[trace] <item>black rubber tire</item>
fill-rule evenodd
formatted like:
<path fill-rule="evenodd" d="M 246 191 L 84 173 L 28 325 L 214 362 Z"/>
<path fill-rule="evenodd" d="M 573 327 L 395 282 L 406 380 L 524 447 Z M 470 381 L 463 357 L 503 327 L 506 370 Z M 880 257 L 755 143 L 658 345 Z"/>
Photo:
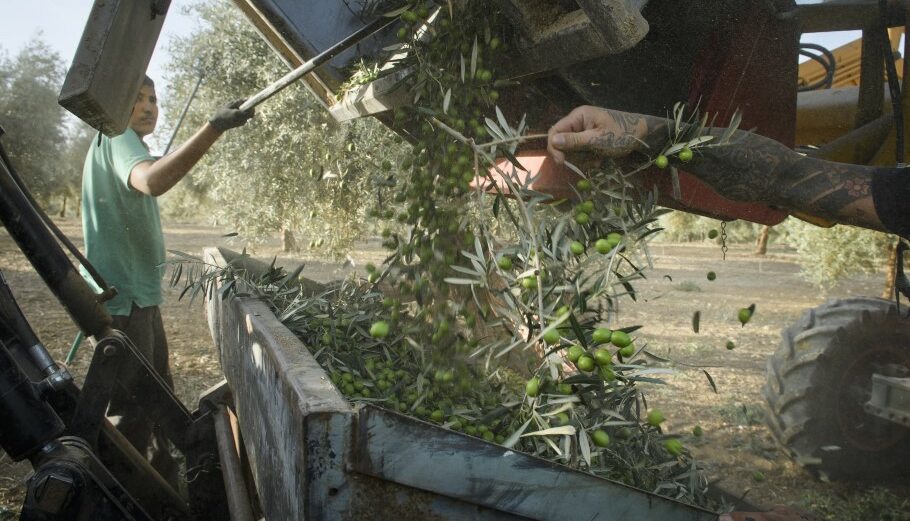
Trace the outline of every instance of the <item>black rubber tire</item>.
<path fill-rule="evenodd" d="M 861 409 L 871 393 L 871 375 L 875 372 L 893 373 L 896 366 L 910 367 L 910 320 L 899 317 L 894 302 L 876 298 L 853 298 L 830 301 L 817 308 L 809 310 L 796 323 L 783 331 L 781 347 L 768 361 L 768 379 L 762 391 L 765 399 L 767 424 L 776 439 L 799 464 L 821 479 L 839 480 L 895 477 L 910 474 L 910 429 L 867 414 Z"/>

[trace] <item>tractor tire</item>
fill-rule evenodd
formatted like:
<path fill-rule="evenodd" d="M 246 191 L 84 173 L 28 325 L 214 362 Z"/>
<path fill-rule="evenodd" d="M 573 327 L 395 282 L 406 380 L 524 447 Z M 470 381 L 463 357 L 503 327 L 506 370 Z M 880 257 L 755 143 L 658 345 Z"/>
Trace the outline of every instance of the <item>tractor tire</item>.
<path fill-rule="evenodd" d="M 867 414 L 863 408 L 871 394 L 871 374 L 876 373 L 904 377 L 910 368 L 910 320 L 899 317 L 895 302 L 874 298 L 851 298 L 832 301 L 804 313 L 798 322 L 783 331 L 781 347 L 768 361 L 768 379 L 762 391 L 765 399 L 766 422 L 775 438 L 799 464 L 821 479 L 837 480 L 894 477 L 908 473 L 910 457 L 910 429 Z"/>

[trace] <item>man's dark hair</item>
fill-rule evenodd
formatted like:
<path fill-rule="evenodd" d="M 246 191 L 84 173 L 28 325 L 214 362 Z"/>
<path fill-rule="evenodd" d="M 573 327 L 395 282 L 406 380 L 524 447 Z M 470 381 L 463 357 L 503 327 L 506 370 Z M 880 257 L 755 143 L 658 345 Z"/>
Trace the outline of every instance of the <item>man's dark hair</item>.
<path fill-rule="evenodd" d="M 145 75 L 143 81 L 142 85 L 145 86 L 149 86 L 153 88 L 155 87 L 154 81 L 147 75 Z"/>

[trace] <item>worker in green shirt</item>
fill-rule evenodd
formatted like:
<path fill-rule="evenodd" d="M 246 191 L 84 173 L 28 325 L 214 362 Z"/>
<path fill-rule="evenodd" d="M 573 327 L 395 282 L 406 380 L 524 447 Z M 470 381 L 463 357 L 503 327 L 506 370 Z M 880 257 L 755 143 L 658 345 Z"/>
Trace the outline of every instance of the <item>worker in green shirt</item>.
<path fill-rule="evenodd" d="M 161 289 L 165 251 L 156 197 L 164 194 L 180 181 L 226 130 L 243 125 L 253 115 L 253 111 L 239 111 L 240 101 L 224 106 L 185 143 L 173 153 L 156 160 L 142 139 L 154 131 L 158 116 L 157 98 L 153 81 L 146 76 L 136 99 L 127 130 L 121 135 L 112 138 L 102 135 L 90 146 L 84 165 L 82 195 L 82 215 L 86 257 L 118 294 L 105 304 L 113 319 L 112 327 L 125 333 L 161 377 L 172 386 L 168 360 L 168 348 L 159 307 L 163 301 Z M 165 442 L 157 432 L 155 420 L 143 411 L 135 374 L 120 374 L 119 379 L 120 388 L 113 393 L 108 413 L 116 422 L 118 430 L 167 478 L 173 482 L 177 470 Z"/>

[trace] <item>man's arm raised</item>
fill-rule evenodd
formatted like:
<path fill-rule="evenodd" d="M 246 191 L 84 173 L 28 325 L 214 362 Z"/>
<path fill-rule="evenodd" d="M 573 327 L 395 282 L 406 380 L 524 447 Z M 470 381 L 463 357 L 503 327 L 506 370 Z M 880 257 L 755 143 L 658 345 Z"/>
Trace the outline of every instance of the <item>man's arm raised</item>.
<path fill-rule="evenodd" d="M 188 140 L 180 148 L 156 161 L 144 161 L 134 166 L 130 173 L 129 182 L 133 188 L 145 194 L 156 197 L 165 193 L 178 183 L 204 155 L 225 130 L 240 126 L 253 116 L 253 108 L 243 112 L 238 109 L 243 100 L 238 100 L 223 107 Z"/>

